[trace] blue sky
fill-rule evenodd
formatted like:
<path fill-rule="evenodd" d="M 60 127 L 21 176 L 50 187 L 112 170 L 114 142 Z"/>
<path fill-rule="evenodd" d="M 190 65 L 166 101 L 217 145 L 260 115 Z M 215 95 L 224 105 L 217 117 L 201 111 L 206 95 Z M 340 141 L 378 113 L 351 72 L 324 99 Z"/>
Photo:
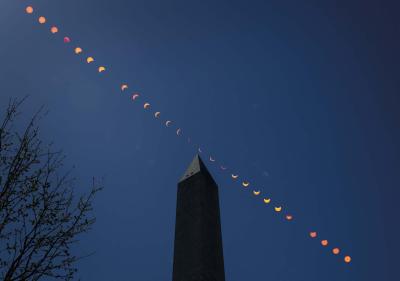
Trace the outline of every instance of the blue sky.
<path fill-rule="evenodd" d="M 119 92 L 120 82 L 126 82 L 150 101 L 152 106 L 177 124 L 208 152 L 261 188 L 295 215 L 295 221 L 289 224 L 209 162 L 208 167 L 219 185 L 226 275 L 228 281 L 251 280 L 300 281 L 321 280 L 395 280 L 399 230 L 398 222 L 399 150 L 399 34 L 398 5 L 393 1 L 168 1 L 32 0 L 28 1 L 0 1 L 0 102 L 2 109 L 10 97 L 30 96 L 24 107 L 25 119 L 43 103 L 50 110 L 49 117 L 42 122 L 42 137 L 63 150 L 67 156 L 66 168 L 74 165 L 78 191 L 88 191 L 92 176 L 104 179 L 105 188 L 97 198 L 95 210 L 98 221 L 92 232 L 83 238 L 79 251 L 97 253 L 79 264 L 81 280 L 171 280 L 176 196 L 176 185 L 196 151 L 140 107 L 131 103 L 128 94 Z M 99 75 L 93 66 L 88 66 L 63 43 L 61 35 L 54 36 L 34 18 L 43 14 L 76 44 L 107 67 L 107 75 Z M 353 257 L 352 265 L 347 265 L 306 235 L 313 228 Z M 35 7 L 35 16 L 27 16 L 23 10 L 28 3 Z"/>

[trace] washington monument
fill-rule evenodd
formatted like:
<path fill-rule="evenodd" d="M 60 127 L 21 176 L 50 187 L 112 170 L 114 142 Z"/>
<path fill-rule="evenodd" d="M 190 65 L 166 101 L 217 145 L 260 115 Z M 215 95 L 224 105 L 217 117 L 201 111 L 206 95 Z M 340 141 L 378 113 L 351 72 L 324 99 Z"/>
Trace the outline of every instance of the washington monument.
<path fill-rule="evenodd" d="M 175 234 L 174 252 L 173 273 L 173 281 L 225 281 L 221 228 L 219 202 L 218 187 L 200 157 L 197 154 L 178 183 Z"/>

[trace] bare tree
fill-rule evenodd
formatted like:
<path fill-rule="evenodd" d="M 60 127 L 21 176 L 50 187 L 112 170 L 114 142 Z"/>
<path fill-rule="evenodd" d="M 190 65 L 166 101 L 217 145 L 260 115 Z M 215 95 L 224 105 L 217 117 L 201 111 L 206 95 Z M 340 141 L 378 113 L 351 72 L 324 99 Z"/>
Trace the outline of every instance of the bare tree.
<path fill-rule="evenodd" d="M 19 108 L 23 101 L 11 100 L 6 111 L 0 130 L 0 278 L 7 281 L 20 280 L 39 280 L 48 279 L 73 280 L 76 270 L 76 263 L 81 257 L 74 255 L 71 250 L 71 246 L 79 241 L 79 235 L 89 230 L 95 221 L 92 211 L 92 202 L 95 195 L 100 189 L 94 182 L 89 194 L 75 197 L 73 191 L 74 182 L 69 173 L 61 173 L 64 157 L 61 151 L 53 151 L 52 145 L 44 145 L 40 139 L 39 134 L 38 122 L 44 115 L 42 110 L 35 114 L 21 134 L 17 133 L 14 124 L 16 118 L 19 114 Z"/>

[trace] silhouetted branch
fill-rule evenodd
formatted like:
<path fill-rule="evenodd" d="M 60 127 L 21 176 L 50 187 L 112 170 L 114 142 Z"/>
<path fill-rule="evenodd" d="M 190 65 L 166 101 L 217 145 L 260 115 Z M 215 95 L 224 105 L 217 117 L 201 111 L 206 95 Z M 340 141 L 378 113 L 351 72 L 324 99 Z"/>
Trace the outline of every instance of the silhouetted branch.
<path fill-rule="evenodd" d="M 69 172 L 59 175 L 64 160 L 64 156 L 61 151 L 53 151 L 51 145 L 45 146 L 39 138 L 39 128 L 36 123 L 43 115 L 43 109 L 39 110 L 32 118 L 21 135 L 14 131 L 13 124 L 19 113 L 18 109 L 24 100 L 11 100 L 6 111 L 0 130 L 0 278 L 7 281 L 22 280 L 39 280 L 43 277 L 50 277 L 63 280 L 72 280 L 76 271 L 75 265 L 79 258 L 70 252 L 71 245 L 79 241 L 77 237 L 81 234 L 87 232 L 96 220 L 91 214 L 93 198 L 100 189 L 94 182 L 89 194 L 80 196 L 78 200 L 74 198 L 73 187 L 74 180 L 70 176 Z"/>

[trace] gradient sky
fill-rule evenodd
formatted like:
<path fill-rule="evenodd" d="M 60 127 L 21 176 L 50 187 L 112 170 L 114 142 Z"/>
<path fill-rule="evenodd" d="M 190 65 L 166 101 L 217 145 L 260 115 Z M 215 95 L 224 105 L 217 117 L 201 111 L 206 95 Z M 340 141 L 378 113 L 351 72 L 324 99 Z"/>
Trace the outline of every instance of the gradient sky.
<path fill-rule="evenodd" d="M 31 95 L 23 107 L 25 114 L 20 123 L 43 104 L 50 110 L 49 117 L 42 122 L 42 137 L 53 142 L 67 154 L 66 169 L 74 165 L 78 191 L 88 191 L 92 176 L 104 179 L 105 188 L 96 200 L 95 211 L 98 220 L 93 230 L 82 239 L 78 253 L 97 252 L 79 264 L 81 280 L 117 281 L 121 280 L 144 281 L 171 280 L 176 196 L 176 184 L 196 152 L 148 113 L 129 101 L 129 97 L 117 89 L 124 80 L 148 97 L 154 107 L 173 120 L 219 160 L 267 191 L 295 215 L 295 221 L 288 223 L 209 163 L 209 168 L 219 185 L 226 274 L 226 281 L 261 280 L 286 281 L 341 281 L 398 280 L 397 264 L 399 247 L 399 155 L 400 23 L 396 1 L 259 1 L 65 0 L 11 1 L 0 0 L 0 103 L 2 112 L 9 98 Z M 70 37 L 110 70 L 106 75 L 99 75 L 93 67 L 86 64 L 62 43 L 61 35 L 54 36 L 33 17 L 23 13 L 28 3 Z M 306 235 L 313 228 L 354 258 L 349 266 Z"/>

